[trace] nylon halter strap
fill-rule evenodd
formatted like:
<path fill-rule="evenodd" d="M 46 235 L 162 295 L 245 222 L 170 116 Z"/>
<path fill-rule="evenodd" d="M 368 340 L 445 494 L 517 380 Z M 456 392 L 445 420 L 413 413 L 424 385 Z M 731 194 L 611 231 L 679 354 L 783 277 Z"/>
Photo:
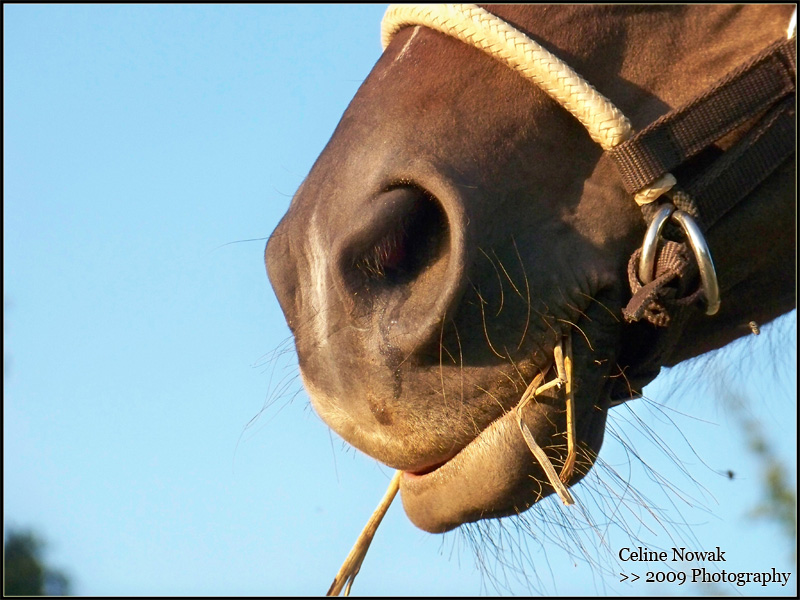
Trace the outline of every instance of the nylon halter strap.
<path fill-rule="evenodd" d="M 629 322 L 643 318 L 658 326 L 688 319 L 688 307 L 705 295 L 707 314 L 714 314 L 719 306 L 716 274 L 702 234 L 795 152 L 794 101 L 796 74 L 796 40 L 792 24 L 786 41 L 779 40 L 690 103 L 662 117 L 640 132 L 635 134 L 629 120 L 608 100 L 561 60 L 503 20 L 475 5 L 390 5 L 382 21 L 382 43 L 384 50 L 398 31 L 407 26 L 426 26 L 478 48 L 529 79 L 580 121 L 590 135 L 617 164 L 626 190 L 632 194 L 650 227 L 644 248 L 633 254 L 628 272 L 634 298 L 623 313 Z M 731 149 L 680 188 L 672 172 L 728 134 L 753 121 L 747 132 Z M 655 246 L 647 247 L 647 240 L 657 245 L 665 222 L 669 218 L 682 227 L 689 243 L 664 240 L 656 256 Z M 692 294 L 683 293 L 699 267 L 703 285 Z M 668 203 L 655 204 L 664 197 Z M 691 263 L 692 252 L 698 264 Z"/>

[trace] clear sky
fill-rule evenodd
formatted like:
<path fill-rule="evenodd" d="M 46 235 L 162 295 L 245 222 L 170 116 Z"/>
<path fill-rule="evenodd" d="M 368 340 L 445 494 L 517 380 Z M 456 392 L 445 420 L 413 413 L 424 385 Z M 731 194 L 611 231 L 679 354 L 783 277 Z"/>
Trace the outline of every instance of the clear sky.
<path fill-rule="evenodd" d="M 49 542 L 48 562 L 68 572 L 77 595 L 322 595 L 384 491 L 391 471 L 344 445 L 313 413 L 301 388 L 287 328 L 265 274 L 262 248 L 356 90 L 380 54 L 379 25 L 385 5 L 241 6 L 4 5 L 4 526 L 33 527 Z M 503 521 L 504 570 L 477 529 L 434 537 L 412 527 L 397 502 L 389 511 L 352 590 L 357 595 L 524 593 L 530 590 L 564 594 L 796 594 L 796 574 L 789 558 L 793 544 L 772 523 L 748 517 L 761 500 L 764 470 L 747 450 L 741 419 L 756 417 L 796 488 L 796 318 L 795 311 L 762 334 L 688 370 L 677 368 L 646 389 L 648 398 L 616 410 L 610 423 L 662 480 L 642 471 L 611 435 L 601 455 L 623 479 L 611 492 L 599 490 L 612 479 L 607 470 L 575 490 L 595 528 L 552 498 L 525 522 Z M 665 571 L 665 564 L 616 565 L 611 558 L 640 539 L 651 549 L 682 545 L 697 551 L 722 547 L 727 571 L 792 571 L 789 585 L 781 587 L 620 583 L 620 572 Z M 663 529 L 625 492 L 633 511 L 615 517 L 613 497 L 622 492 L 629 477 L 635 490 L 650 499 Z M 528 584 L 514 575 L 515 560 L 527 562 Z M 745 409 L 735 411 L 727 398 L 744 397 Z M 580 544 L 598 566 L 581 559 Z M 648 427 L 651 442 L 636 434 Z M 559 538 L 573 553 L 559 551 Z M 489 565 L 476 569 L 476 555 Z"/>

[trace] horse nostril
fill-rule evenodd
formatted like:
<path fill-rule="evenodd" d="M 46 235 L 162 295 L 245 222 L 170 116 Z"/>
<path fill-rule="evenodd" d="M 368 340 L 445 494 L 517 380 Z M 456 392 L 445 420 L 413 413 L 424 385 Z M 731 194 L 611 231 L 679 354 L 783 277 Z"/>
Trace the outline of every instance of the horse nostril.
<path fill-rule="evenodd" d="M 343 269 L 348 272 L 347 283 L 354 298 L 371 299 L 393 289 L 410 283 L 419 277 L 429 268 L 445 257 L 448 251 L 449 230 L 446 215 L 437 200 L 430 194 L 416 187 L 403 185 L 389 189 L 381 200 L 382 205 L 377 214 L 375 229 L 368 235 L 352 244 L 347 252 Z"/>
<path fill-rule="evenodd" d="M 365 217 L 347 237 L 337 253 L 339 280 L 342 285 L 344 303 L 368 342 L 382 352 L 393 349 L 407 354 L 430 346 L 437 337 L 441 321 L 457 301 L 463 278 L 463 246 L 455 241 L 461 239 L 457 216 L 455 224 L 450 221 L 453 217 L 440 200 L 425 190 L 411 184 L 400 184 L 384 191 L 373 200 Z"/>

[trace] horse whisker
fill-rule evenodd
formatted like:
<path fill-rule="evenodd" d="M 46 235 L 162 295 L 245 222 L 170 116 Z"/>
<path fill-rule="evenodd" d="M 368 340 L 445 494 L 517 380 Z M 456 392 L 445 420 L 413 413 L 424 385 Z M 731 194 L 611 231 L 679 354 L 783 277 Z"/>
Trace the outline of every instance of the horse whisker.
<path fill-rule="evenodd" d="M 473 288 L 477 296 L 478 296 L 480 309 L 484 332 L 487 342 L 492 352 L 497 356 L 502 359 L 506 358 L 498 352 L 494 347 L 489 336 L 488 327 L 486 321 L 484 307 L 485 304 L 488 304 L 481 295 L 479 290 L 473 285 Z"/>
<path fill-rule="evenodd" d="M 526 305 L 527 307 L 526 322 L 521 338 L 518 344 L 517 349 L 521 348 L 528 330 L 530 322 L 531 304 L 531 299 L 529 282 L 525 271 L 524 262 L 523 262 L 513 236 L 512 235 L 511 240 L 523 272 L 523 277 L 526 289 Z M 502 269 L 502 261 L 500 265 Z"/>
<path fill-rule="evenodd" d="M 557 319 L 557 320 L 570 325 L 575 328 L 581 333 L 586 341 L 589 348 L 593 353 L 595 351 L 588 337 L 584 331 L 576 324 L 570 321 L 563 319 Z"/>
<path fill-rule="evenodd" d="M 502 281 L 500 274 L 494 262 L 482 248 L 479 248 L 479 250 L 489 261 L 493 268 L 497 276 L 498 281 L 500 290 L 500 305 L 496 314 L 495 317 L 499 316 L 502 310 L 504 303 L 504 293 Z"/>

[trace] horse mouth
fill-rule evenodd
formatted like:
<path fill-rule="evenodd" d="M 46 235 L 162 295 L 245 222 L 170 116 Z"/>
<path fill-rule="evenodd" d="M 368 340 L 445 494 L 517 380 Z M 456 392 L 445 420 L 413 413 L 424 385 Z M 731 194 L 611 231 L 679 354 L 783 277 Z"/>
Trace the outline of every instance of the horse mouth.
<path fill-rule="evenodd" d="M 512 409 L 493 421 L 465 446 L 446 459 L 426 467 L 415 470 L 403 470 L 403 477 L 406 487 L 411 486 L 431 485 L 429 481 L 435 478 L 447 477 L 454 475 L 449 471 L 457 471 L 468 465 L 469 461 L 473 459 L 477 446 L 490 446 L 494 449 L 501 450 L 497 444 L 498 440 L 493 437 L 493 428 L 509 426 L 503 421 L 515 421 L 515 409 Z"/>
<path fill-rule="evenodd" d="M 495 440 L 491 439 L 492 434 L 491 432 L 492 428 L 497 426 L 500 421 L 512 419 L 516 423 L 516 413 L 519 403 L 489 423 L 471 440 L 467 444 L 451 454 L 450 456 L 444 459 L 423 467 L 403 470 L 403 478 L 409 481 L 413 481 L 437 475 L 443 467 L 453 464 L 454 466 L 448 468 L 457 469 L 460 464 L 466 461 L 470 460 L 470 455 L 475 452 L 475 447 L 482 444 L 492 444 Z M 406 484 L 409 485 L 421 485 L 419 484 Z"/>
<path fill-rule="evenodd" d="M 440 461 L 431 465 L 427 467 L 412 471 L 411 470 L 403 471 L 404 476 L 408 478 L 418 478 L 423 477 L 437 470 L 441 467 L 449 462 L 458 455 L 461 452 L 457 453 L 443 461 Z"/>
<path fill-rule="evenodd" d="M 405 511 L 412 522 L 421 529 L 434 533 L 444 532 L 466 523 L 489 517 L 501 517 L 520 513 L 553 491 L 541 467 L 526 444 L 518 423 L 518 404 L 490 423 L 477 436 L 447 459 L 419 469 L 404 470 L 400 482 L 400 490 Z M 522 420 L 542 447 L 558 447 L 560 453 L 564 446 L 564 438 L 554 433 L 564 428 L 563 397 L 554 389 L 551 394 L 547 394 L 526 406 L 522 412 Z M 600 432 L 600 440 L 584 438 L 590 447 L 599 450 L 606 410 L 593 410 L 580 426 L 581 432 Z M 582 477 L 577 471 L 571 483 Z M 588 469 L 585 463 L 579 473 L 585 473 Z M 564 459 L 556 453 L 556 461 Z"/>

